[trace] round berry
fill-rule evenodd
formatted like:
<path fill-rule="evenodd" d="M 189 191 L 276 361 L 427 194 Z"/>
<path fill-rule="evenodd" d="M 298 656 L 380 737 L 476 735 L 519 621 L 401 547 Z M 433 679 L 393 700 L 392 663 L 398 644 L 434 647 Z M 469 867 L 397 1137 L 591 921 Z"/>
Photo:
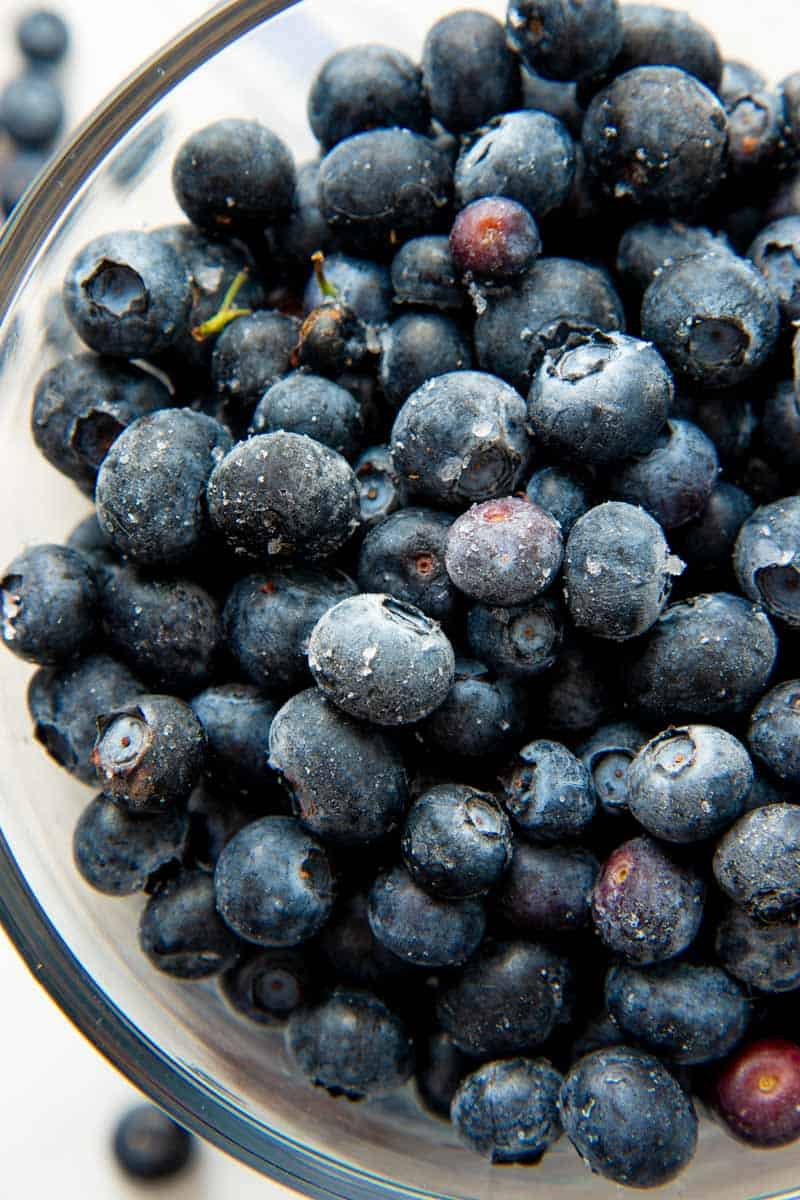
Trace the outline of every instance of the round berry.
<path fill-rule="evenodd" d="M 714 1096 L 716 1108 L 729 1130 L 742 1141 L 757 1148 L 768 1148 L 788 1145 L 800 1137 L 800 1044 L 779 1038 L 765 1038 L 742 1047 L 722 1067 L 715 1081 Z"/>
<path fill-rule="evenodd" d="M 477 199 L 460 211 L 450 233 L 450 249 L 454 264 L 461 274 L 489 284 L 503 284 L 526 272 L 541 252 L 541 241 L 536 223 L 526 208 L 512 199 L 500 196 Z"/>
<path fill-rule="evenodd" d="M 561 566 L 563 543 L 559 524 L 545 510 L 525 499 L 510 497 L 476 505 L 457 519 L 448 531 L 445 558 L 446 568 L 451 579 L 461 591 L 485 603 L 513 606 L 530 600 L 542 593 L 552 584 Z"/>

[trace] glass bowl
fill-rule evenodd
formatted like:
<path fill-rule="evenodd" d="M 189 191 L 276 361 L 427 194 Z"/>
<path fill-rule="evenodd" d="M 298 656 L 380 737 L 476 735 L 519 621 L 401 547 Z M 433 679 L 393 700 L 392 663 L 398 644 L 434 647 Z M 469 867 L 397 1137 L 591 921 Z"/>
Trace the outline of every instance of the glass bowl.
<path fill-rule="evenodd" d="M 181 984 L 155 972 L 137 948 L 135 929 L 141 900 L 110 900 L 91 892 L 73 870 L 71 832 L 89 793 L 53 765 L 32 738 L 24 700 L 29 669 L 5 654 L 0 663 L 0 734 L 3 766 L 0 790 L 0 918 L 39 982 L 94 1045 L 139 1087 L 186 1125 L 248 1164 L 310 1196 L 371 1200 L 425 1196 L 521 1200 L 535 1187 L 560 1200 L 585 1200 L 622 1195 L 619 1189 L 588 1174 L 564 1138 L 539 1166 L 493 1168 L 459 1147 L 448 1124 L 424 1115 L 409 1090 L 378 1103 L 357 1105 L 333 1100 L 295 1076 L 285 1059 L 282 1038 L 239 1021 L 224 1008 L 214 985 Z M 41 371 L 65 352 L 65 332 L 53 318 L 52 299 L 74 250 L 102 231 L 162 224 L 180 217 L 168 184 L 171 155 L 189 131 L 221 115 L 259 116 L 292 146 L 300 162 L 316 149 L 305 121 L 305 95 L 318 64 L 338 46 L 367 41 L 389 42 L 418 57 L 426 25 L 453 7 L 452 0 L 424 0 L 404 6 L 379 0 L 360 6 L 344 0 L 307 0 L 295 8 L 280 0 L 227 0 L 177 39 L 116 92 L 82 129 L 17 211 L 0 242 L 0 446 L 0 562 L 9 561 L 24 543 L 63 540 L 88 509 L 86 500 L 39 456 L 30 437 L 28 417 L 33 387 Z M 800 1178 L 800 1150 L 758 1154 L 739 1147 L 711 1122 L 703 1120 L 697 1160 L 663 1196 L 732 1200 L 797 1195 L 792 1184 Z M 697 0 L 692 11 L 725 31 L 726 0 Z M 756 35 L 777 38 L 775 25 L 766 34 L 763 10 Z M 744 37 L 727 45 L 728 52 L 747 53 Z M 502 17 L 500 0 L 479 4 Z"/>

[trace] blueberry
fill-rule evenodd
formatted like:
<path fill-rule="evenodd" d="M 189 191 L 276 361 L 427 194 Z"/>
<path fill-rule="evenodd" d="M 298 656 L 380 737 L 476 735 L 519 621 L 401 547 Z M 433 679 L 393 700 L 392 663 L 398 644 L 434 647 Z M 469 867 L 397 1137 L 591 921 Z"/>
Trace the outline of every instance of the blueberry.
<path fill-rule="evenodd" d="M 325 301 L 307 315 L 300 329 L 297 345 L 292 356 L 292 365 L 337 379 L 342 373 L 365 366 L 364 360 L 375 347 L 369 328 L 349 306 L 332 294 L 326 296 Z M 316 258 L 317 268 L 324 277 L 322 259 Z M 325 286 L 329 291 L 331 287 L 326 280 Z"/>
<path fill-rule="evenodd" d="M 108 895 L 123 896 L 146 890 L 151 879 L 166 868 L 181 861 L 187 837 L 188 823 L 186 813 L 177 809 L 155 815 L 146 814 L 138 815 L 106 796 L 99 795 L 85 808 L 76 826 L 73 839 L 73 854 L 76 867 L 86 882 L 99 891 Z"/>
<path fill-rule="evenodd" d="M 565 645 L 552 670 L 543 679 L 537 692 L 537 706 L 548 728 L 562 735 L 586 734 L 608 716 L 614 697 L 606 664 L 599 658 L 596 644 L 590 648 L 583 643 L 572 641 Z"/>
<path fill-rule="evenodd" d="M 715 484 L 705 508 L 699 517 L 683 526 L 673 534 L 673 542 L 677 553 L 686 561 L 695 579 L 700 573 L 708 576 L 728 569 L 736 539 L 742 526 L 753 512 L 754 506 L 752 499 L 741 489 L 725 481 L 721 481 Z"/>
<path fill-rule="evenodd" d="M 758 71 L 749 64 L 736 60 L 725 60 L 719 85 L 716 89 L 720 98 L 727 109 L 740 97 L 749 93 L 762 90 L 766 85 L 766 80 Z"/>
<path fill-rule="evenodd" d="M 754 772 L 754 778 L 752 786 L 744 802 L 744 812 L 749 812 L 768 805 L 790 803 L 794 800 L 794 788 L 778 780 L 764 769 L 756 766 Z"/>
<path fill-rule="evenodd" d="M 21 200 L 48 160 L 47 154 L 39 150 L 20 150 L 4 161 L 0 167 L 0 214 L 5 217 L 9 217 Z"/>
<path fill-rule="evenodd" d="M 549 451 L 568 456 L 584 463 L 600 464 L 653 450 L 672 404 L 673 390 L 671 374 L 655 347 L 624 334 L 597 332 L 573 335 L 560 347 L 547 353 L 533 381 L 528 400 L 528 414 L 532 435 Z"/>
<path fill-rule="evenodd" d="M 580 1030 L 571 1048 L 569 1060 L 573 1063 L 597 1050 L 621 1045 L 624 1040 L 617 1024 L 605 1010 L 591 1017 Z"/>
<path fill-rule="evenodd" d="M 752 376 L 769 358 L 776 344 L 780 325 L 778 305 L 761 273 L 750 263 L 731 254 L 712 253 L 683 260 L 665 269 L 655 277 L 645 292 L 641 315 L 643 334 L 656 345 L 674 371 L 706 387 L 721 388 L 733 386 Z"/>
<path fill-rule="evenodd" d="M 353 1100 L 380 1095 L 400 1087 L 411 1075 L 413 1068 L 412 1042 L 402 1020 L 376 996 L 364 991 L 339 987 L 319 1005 L 300 1008 L 290 1016 L 286 1032 L 286 1045 L 291 1060 L 312 1083 L 325 1088 L 333 1095 L 344 1095 Z"/>
<path fill-rule="evenodd" d="M 672 578 L 682 570 L 682 563 L 671 554 L 660 525 L 639 508 L 623 503 L 609 502 L 590 509 L 573 526 L 566 547 L 564 565 L 565 597 L 569 614 L 574 624 L 596 637 L 622 641 L 640 636 L 655 623 L 667 602 Z"/>
<path fill-rule="evenodd" d="M 210 680 L 215 671 L 222 646 L 222 629 L 218 604 L 202 586 L 188 579 L 154 578 L 144 574 L 131 564 L 104 571 L 100 577 L 100 608 L 103 631 L 113 650 L 151 687 L 184 694 L 197 690 Z"/>
<path fill-rule="evenodd" d="M 778 385 L 767 397 L 763 412 L 760 430 L 762 440 L 769 454 L 788 468 L 800 469 L 800 399 L 797 391 L 791 382 L 785 382 Z M 796 344 L 800 346 L 800 339 Z"/>
<path fill-rule="evenodd" d="M 642 294 L 660 271 L 686 259 L 715 252 L 724 253 L 731 251 L 725 234 L 713 232 L 704 226 L 691 226 L 676 220 L 647 220 L 630 225 L 619 242 L 616 261 L 616 272 L 633 288 Z M 669 16 L 684 17 L 688 14 L 669 12 Z M 660 9 L 666 15 L 670 10 Z"/>
<path fill-rule="evenodd" d="M 436 967 L 459 966 L 472 957 L 478 948 L 485 932 L 486 916 L 482 900 L 475 896 L 456 899 L 433 896 L 415 883 L 403 865 L 399 865 L 377 877 L 370 891 L 368 906 L 370 928 L 377 941 L 402 960 L 419 966 Z"/>
<path fill-rule="evenodd" d="M 434 230 L 445 219 L 452 192 L 452 171 L 446 156 L 426 138 L 405 129 L 379 129 L 353 136 L 340 143 L 323 158 L 320 170 L 320 207 L 333 232 L 347 247 L 379 253 L 409 238 Z"/>
<path fill-rule="evenodd" d="M 741 526 L 735 545 L 733 562 L 738 582 L 743 592 L 749 599 L 762 604 L 770 615 L 793 628 L 800 627 L 800 496 L 791 496 L 757 509 Z"/>
<path fill-rule="evenodd" d="M 432 788 L 417 799 L 407 815 L 403 833 L 402 850 L 404 861 L 415 883 L 435 895 L 447 898 L 459 898 L 485 894 L 500 880 L 512 858 L 512 834 L 507 818 L 492 796 L 463 784 L 446 784 Z"/>
<path fill-rule="evenodd" d="M 351 986 L 375 991 L 381 995 L 394 993 L 396 984 L 401 984 L 415 968 L 394 955 L 375 939 L 369 924 L 367 896 L 360 891 L 346 897 L 337 904 L 332 916 L 315 943 L 325 963 L 336 980 Z"/>
<path fill-rule="evenodd" d="M 505 607 L 474 604 L 467 614 L 467 640 L 470 649 L 475 656 L 502 676 L 523 680 L 547 671 L 556 661 L 562 647 L 564 619 L 563 613 L 556 599 L 549 595 L 518 606 Z"/>
<path fill-rule="evenodd" d="M 350 715 L 381 725 L 401 725 L 420 720 L 439 706 L 449 691 L 454 679 L 454 656 L 451 644 L 438 625 L 417 608 L 387 595 L 366 593 L 342 600 L 323 615 L 312 632 L 309 642 L 308 659 L 311 672 L 325 696 Z"/>
<path fill-rule="evenodd" d="M 139 940 L 141 948 L 153 964 L 161 971 L 181 979 L 194 980 L 206 978 L 230 969 L 239 957 L 241 942 L 219 917 L 215 904 L 213 879 L 204 870 L 186 871 L 163 885 L 150 899 L 142 914 L 139 927 Z"/>
<path fill-rule="evenodd" d="M 604 863 L 593 892 L 592 913 L 596 929 L 603 943 L 611 950 L 633 963 L 645 965 L 674 958 L 689 946 L 696 936 L 703 916 L 704 886 L 700 878 L 691 868 L 682 866 L 668 858 L 658 843 L 648 837 L 639 837 L 618 847 Z"/>
<path fill-rule="evenodd" d="M 490 286 L 502 286 L 525 273 L 541 253 L 541 241 L 536 223 L 523 205 L 502 196 L 491 196 L 474 200 L 458 213 L 450 234 L 450 247 L 455 266 L 465 279 Z"/>
<path fill-rule="evenodd" d="M 790 216 L 770 224 L 760 232 L 750 247 L 748 255 L 764 277 L 772 294 L 779 305 L 784 323 L 788 327 L 800 318 L 800 216 Z"/>
<path fill-rule="evenodd" d="M 717 927 L 715 945 L 718 958 L 727 971 L 745 984 L 767 993 L 780 993 L 794 990 L 800 986 L 800 930 L 795 920 L 765 924 L 748 915 L 745 911 L 732 905 Z"/>
<path fill-rule="evenodd" d="M 360 845 L 381 838 L 399 825 L 407 800 L 407 784 L 402 760 L 395 746 L 382 734 L 353 720 L 327 702 L 318 690 L 310 689 L 296 695 L 281 708 L 273 720 L 269 740 L 270 765 L 281 774 L 292 799 L 294 809 L 304 826 L 325 842 Z"/>
<path fill-rule="evenodd" d="M 398 413 L 391 435 L 391 449 L 395 464 L 406 486 L 414 494 L 446 507 L 459 507 L 512 492 L 523 477 L 530 453 L 530 443 L 524 428 L 525 406 L 520 396 L 501 380 L 477 371 L 459 371 L 445 374 L 429 381 L 410 396 Z"/>
<path fill-rule="evenodd" d="M 397 252 L 391 264 L 391 278 L 396 303 L 425 307 L 446 312 L 463 308 L 466 296 L 459 282 L 450 251 L 449 238 L 444 235 L 428 235 L 408 240 Z"/>
<path fill-rule="evenodd" d="M 214 464 L 228 452 L 232 441 L 226 429 L 211 417 L 185 410 L 166 410 L 141 417 L 120 434 L 105 457 L 98 475 L 95 496 L 100 524 L 118 552 L 144 566 L 175 569 L 196 556 L 205 545 L 210 528 L 205 503 L 206 486 Z"/>
<path fill-rule="evenodd" d="M 472 355 L 469 343 L 455 322 L 448 317 L 439 314 L 417 313 L 401 316 L 381 332 L 380 339 L 379 378 L 384 395 L 391 405 L 398 407 L 425 382 L 436 376 L 472 367 Z"/>
<path fill-rule="evenodd" d="M 576 7 L 570 0 L 510 0 L 506 26 L 509 43 L 520 56 L 524 65 L 546 77 L 558 80 L 576 80 L 605 69 L 613 63 L 622 46 L 622 31 L 621 12 L 616 0 L 591 0 Z"/>
<path fill-rule="evenodd" d="M 565 204 L 572 188 L 575 172 L 575 150 L 571 136 L 558 119 L 542 112 L 524 110 L 504 114 L 493 119 L 485 130 L 478 131 L 462 150 L 455 168 L 454 180 L 457 203 L 462 210 L 480 199 L 505 197 L 516 202 L 526 210 L 525 216 L 539 220 Z M 535 223 L 530 223 L 526 237 L 529 261 L 538 256 L 541 248 Z M 451 250 L 457 263 L 461 248 L 451 233 Z M 474 243 L 477 231 L 473 229 L 469 242 Z"/>
<path fill-rule="evenodd" d="M 114 1133 L 113 1148 L 116 1160 L 126 1175 L 138 1181 L 171 1179 L 183 1172 L 194 1154 L 195 1146 L 191 1133 L 183 1129 L 153 1105 L 141 1104 L 127 1111 L 117 1125 Z"/>
<path fill-rule="evenodd" d="M 199 781 L 204 763 L 206 744 L 203 729 L 189 706 L 172 696 L 145 695 L 125 706 L 99 715 L 97 719 L 97 739 L 92 758 L 106 793 L 127 806 L 131 812 L 157 812 L 166 806 L 186 800 Z"/>
<path fill-rule="evenodd" d="M 76 482 L 83 492 L 93 495 L 98 469 L 115 439 L 137 418 L 155 410 L 170 407 L 172 400 L 167 388 L 154 376 L 129 363 L 124 363 L 86 353 L 65 359 L 44 373 L 37 383 L 31 415 L 31 427 L 35 444 L 51 465 Z"/>
<path fill-rule="evenodd" d="M 0 94 L 0 126 L 16 145 L 28 149 L 48 149 L 60 134 L 64 123 L 64 108 L 62 96 L 56 84 L 42 72 L 29 72 L 7 83 Z"/>
<path fill-rule="evenodd" d="M 218 795 L 202 784 L 193 791 L 188 801 L 189 833 L 184 863 L 188 866 L 201 868 L 206 871 L 212 872 L 224 847 L 233 836 L 254 819 L 252 807 L 248 807 L 245 798 L 236 794 L 235 779 L 233 788 L 226 788 Z M 259 797 L 258 815 L 263 815 L 266 807 L 262 792 Z"/>
<path fill-rule="evenodd" d="M 85 783 L 96 784 L 96 773 L 91 758 L 97 732 L 96 721 L 101 714 L 130 701 L 142 691 L 142 686 L 122 664 L 103 653 L 93 653 L 72 664 L 57 669 L 40 669 L 31 680 L 28 692 L 28 707 L 34 723 L 34 737 L 57 763 Z"/>
<path fill-rule="evenodd" d="M 607 331 L 624 329 L 624 311 L 606 271 L 571 259 L 559 258 L 541 258 L 515 288 L 483 298 L 475 327 L 475 348 L 478 361 L 483 370 L 491 372 L 510 382 L 525 396 L 547 350 L 563 345 L 571 333 L 591 332 L 596 329 Z"/>
<path fill-rule="evenodd" d="M 46 544 L 32 547 L 18 555 L 8 566 L 0 579 L 0 637 L 7 648 L 24 660 L 46 665 L 56 664 L 74 657 L 84 651 L 95 635 L 98 615 L 98 597 L 95 576 L 90 563 L 80 552 L 64 546 Z"/>
<path fill-rule="evenodd" d="M 296 186 L 291 208 L 286 216 L 279 221 L 268 225 L 263 232 L 263 249 L 260 258 L 265 264 L 277 264 L 292 275 L 306 272 L 311 255 L 317 252 L 326 252 L 331 242 L 330 230 L 319 208 L 319 160 L 313 160 L 298 166 L 296 174 Z"/>
<path fill-rule="evenodd" d="M 45 9 L 33 9 L 24 13 L 17 23 L 15 33 L 18 46 L 27 59 L 35 64 L 57 64 L 64 58 L 69 47 L 70 37 L 68 26 L 62 17 L 56 12 Z"/>
<path fill-rule="evenodd" d="M 662 65 L 678 67 L 695 76 L 710 89 L 716 91 L 720 82 L 723 66 L 717 42 L 708 30 L 685 12 L 672 10 L 658 5 L 625 3 L 620 9 L 623 33 L 622 47 L 613 65 L 614 74 L 618 75 L 635 67 L 649 65 Z"/>
<path fill-rule="evenodd" d="M 605 814 L 615 816 L 628 812 L 628 771 L 635 755 L 647 739 L 646 734 L 636 726 L 627 722 L 617 722 L 597 728 L 589 739 L 578 748 L 577 754 L 590 773 L 595 794 Z"/>
<path fill-rule="evenodd" d="M 777 803 L 758 808 L 741 817 L 728 831 L 718 844 L 713 859 L 714 876 L 719 886 L 727 896 L 756 919 L 763 921 L 787 920 L 797 915 L 800 904 L 800 866 L 798 862 L 798 847 L 800 843 L 800 807 L 791 803 Z"/>
<path fill-rule="evenodd" d="M 390 515 L 368 532 L 360 550 L 358 566 L 359 585 L 364 592 L 383 592 L 417 607 L 434 619 L 444 621 L 453 615 L 456 603 L 456 592 L 445 570 L 444 559 L 447 532 L 453 521 L 452 516 L 430 509 L 407 507 Z"/>
<path fill-rule="evenodd" d="M 740 390 L 706 392 L 693 406 L 691 414 L 687 413 L 687 417 L 700 427 L 714 442 L 721 465 L 732 468 L 746 458 L 751 449 L 758 426 L 758 420 L 747 392 Z"/>
<path fill-rule="evenodd" d="M 800 1047 L 797 1043 L 778 1038 L 764 1038 L 749 1043 L 737 1051 L 721 1068 L 714 1082 L 713 1098 L 716 1110 L 730 1133 L 749 1146 L 760 1149 L 780 1147 L 794 1143 L 800 1136 Z"/>
<path fill-rule="evenodd" d="M 334 450 L 347 459 L 355 458 L 363 440 L 364 428 L 364 416 L 359 402 L 349 391 L 330 380 L 313 374 L 297 371 L 272 384 L 257 405 L 251 420 L 251 431 L 256 434 L 267 434 L 282 431 L 308 436 Z"/>
<path fill-rule="evenodd" d="M 231 118 L 218 121 L 192 133 L 179 149 L 173 162 L 172 181 L 176 199 L 187 216 L 193 223 L 212 232 L 225 233 L 256 223 L 266 224 L 287 214 L 291 206 L 296 180 L 292 156 L 282 141 L 272 132 L 257 121 Z"/>
<path fill-rule="evenodd" d="M 692 1065 L 710 1062 L 727 1056 L 744 1037 L 751 1018 L 751 1006 L 742 988 L 719 967 L 678 962 L 640 968 L 620 964 L 612 966 L 606 977 L 605 992 L 608 1008 L 624 1035 L 653 1053 L 679 1065 Z"/>
<path fill-rule="evenodd" d="M 521 70 L 522 98 L 522 107 L 547 113 L 561 121 L 573 136 L 579 138 L 584 115 L 584 110 L 577 97 L 577 86 L 575 82 L 550 80 L 527 68 Z"/>
<path fill-rule="evenodd" d="M 220 984 L 223 997 L 235 1011 L 260 1025 L 273 1028 L 283 1025 L 295 1010 L 314 1001 L 319 988 L 317 975 L 309 959 L 298 950 L 258 950 L 242 959 L 221 977 Z"/>
<path fill-rule="evenodd" d="M 269 388 L 290 370 L 292 354 L 297 343 L 300 325 L 295 317 L 265 309 L 232 321 L 217 338 L 213 351 L 211 371 L 213 391 L 219 402 L 221 416 L 238 431 L 246 428 L 255 407 Z"/>
<path fill-rule="evenodd" d="M 417 1046 L 417 1062 L 415 1076 L 417 1096 L 427 1110 L 437 1116 L 449 1119 L 452 1100 L 461 1082 L 474 1065 L 474 1061 L 460 1051 L 448 1034 L 436 1028 Z"/>
<path fill-rule="evenodd" d="M 106 568 L 117 565 L 108 537 L 101 528 L 94 511 L 88 516 L 79 522 L 67 539 L 66 546 L 79 552 L 93 567 L 96 579 L 101 577 Z"/>
<path fill-rule="evenodd" d="M 362 528 L 369 530 L 401 507 L 404 501 L 403 489 L 388 446 L 372 446 L 363 452 L 354 465 L 360 499 L 360 515 Z"/>
<path fill-rule="evenodd" d="M 511 497 L 477 504 L 458 518 L 448 531 L 445 558 L 448 574 L 458 588 L 472 597 L 487 603 L 514 606 L 533 599 L 551 585 L 561 566 L 563 544 L 559 525 L 548 513 L 526 499 Z"/>
<path fill-rule="evenodd" d="M 597 859 L 585 849 L 553 846 L 541 847 L 518 841 L 515 845 L 511 866 L 498 897 L 498 911 L 521 935 L 531 937 L 555 937 L 591 926 L 591 894 L 599 869 Z"/>
<path fill-rule="evenodd" d="M 609 490 L 615 498 L 646 509 L 665 529 L 671 530 L 698 517 L 706 506 L 719 472 L 719 462 L 713 442 L 698 426 L 687 420 L 670 418 L 649 453 L 615 464 L 608 480 Z"/>
<path fill-rule="evenodd" d="M 575 521 L 592 506 L 592 483 L 578 468 L 559 466 L 541 467 L 533 473 L 526 488 L 526 494 L 530 500 L 551 514 L 561 527 L 562 535 L 566 539 Z"/>
<path fill-rule="evenodd" d="M 98 353 L 127 358 L 145 358 L 165 351 L 177 340 L 187 325 L 191 306 L 191 281 L 187 268 L 178 255 L 157 233 L 133 231 L 104 234 L 89 242 L 71 261 L 64 279 L 63 298 L 67 316 L 78 334 L 89 347 Z"/>
<path fill-rule="evenodd" d="M 586 113 L 581 137 L 588 173 L 605 194 L 616 201 L 664 216 L 691 215 L 721 184 L 726 162 L 727 140 L 725 111 L 713 93 L 691 74 L 671 66 L 643 66 L 627 71 L 594 97 Z"/>
<path fill-rule="evenodd" d="M 422 57 L 423 79 L 433 114 L 445 128 L 456 134 L 465 133 L 478 127 L 497 114 L 507 111 L 515 102 L 519 89 L 519 67 L 506 43 L 502 26 L 488 13 L 465 10 L 448 14 L 433 25 L 426 36 Z"/>
<path fill-rule="evenodd" d="M 356 258 L 337 252 L 324 257 L 324 278 L 336 294 L 336 299 L 367 325 L 378 326 L 390 320 L 392 315 L 392 282 L 387 267 L 368 259 Z M 306 287 L 304 297 L 304 311 L 306 315 L 325 303 L 326 296 L 321 289 L 317 271 L 313 271 Z"/>
<path fill-rule="evenodd" d="M 214 871 L 214 887 L 218 912 L 229 928 L 246 941 L 268 947 L 291 947 L 308 940 L 322 928 L 331 913 L 335 891 L 332 868 L 321 845 L 304 830 L 296 819 L 283 816 L 267 816 L 251 823 L 236 834 L 223 849 Z"/>
<path fill-rule="evenodd" d="M 778 171 L 790 161 L 791 157 L 787 144 L 784 107 L 780 93 L 761 86 L 739 92 L 726 103 L 728 136 L 728 162 L 732 178 L 759 183 L 771 171 Z"/>
<path fill-rule="evenodd" d="M 518 1058 L 483 1065 L 466 1077 L 453 1098 L 451 1111 L 453 1124 L 462 1142 L 470 1149 L 495 1163 L 536 1162 L 561 1133 L 558 1100 L 563 1078 L 546 1059 L 534 1060 Z"/>
<path fill-rule="evenodd" d="M 223 794 L 239 792 L 260 804 L 270 787 L 273 776 L 268 765 L 269 730 L 278 706 L 251 685 L 234 683 L 208 688 L 191 699 L 191 708 L 204 730 L 207 744 L 205 773 L 211 784 Z"/>
<path fill-rule="evenodd" d="M 401 127 L 425 134 L 429 123 L 429 111 L 419 68 L 403 54 L 388 46 L 371 44 L 344 48 L 328 58 L 317 72 L 311 85 L 308 98 L 308 117 L 311 128 L 324 150 L 357 133 L 376 128 Z"/>
<path fill-rule="evenodd" d="M 646 1188 L 666 1184 L 684 1168 L 695 1154 L 697 1136 L 697 1117 L 691 1100 L 673 1077 L 655 1057 L 624 1045 L 596 1051 L 579 1060 L 568 1073 L 561 1092 L 559 1109 L 565 1132 L 584 1161 L 596 1174 L 628 1186 Z"/>
<path fill-rule="evenodd" d="M 777 776 L 793 785 L 800 783 L 800 680 L 791 680 L 772 689 L 757 704 L 751 716 L 748 738 L 752 753 Z"/>
<path fill-rule="evenodd" d="M 503 792 L 502 801 L 515 826 L 523 836 L 532 840 L 547 843 L 578 837 L 590 826 L 595 814 L 595 800 L 587 768 L 564 746 L 554 741 L 536 740 L 524 746 L 506 770 L 502 782 Z"/>
<path fill-rule="evenodd" d="M 415 733 L 423 743 L 430 743 L 445 755 L 475 760 L 508 752 L 524 734 L 528 707 L 526 694 L 515 681 L 501 677 L 497 678 L 482 663 L 458 657 L 455 663 L 455 679 L 452 687 L 439 707 L 416 728 Z"/>

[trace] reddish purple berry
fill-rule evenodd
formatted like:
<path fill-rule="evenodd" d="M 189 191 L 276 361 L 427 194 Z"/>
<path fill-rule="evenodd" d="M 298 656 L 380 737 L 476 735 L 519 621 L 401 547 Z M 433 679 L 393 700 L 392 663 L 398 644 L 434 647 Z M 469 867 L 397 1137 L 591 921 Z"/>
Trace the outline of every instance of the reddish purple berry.
<path fill-rule="evenodd" d="M 715 1082 L 715 1099 L 717 1108 L 728 1129 L 737 1137 L 753 1147 L 767 1149 L 786 1145 L 800 1138 L 800 1044 L 777 1038 L 768 1038 L 753 1042 L 740 1049 L 725 1062 Z"/>
<path fill-rule="evenodd" d="M 456 218 L 450 234 L 450 248 L 452 259 L 459 273 L 487 283 L 502 283 L 524 274 L 540 254 L 542 245 L 537 225 L 528 210 L 514 199 L 493 196 L 477 199 L 460 211 Z"/>
<path fill-rule="evenodd" d="M 546 590 L 553 582 L 560 568 L 563 554 L 563 543 L 560 527 L 555 519 L 541 507 L 525 499 L 510 497 L 475 505 L 455 521 L 448 532 L 445 555 L 446 569 L 453 583 L 469 596 L 487 603 L 503 606 L 513 606 L 527 602 Z"/>

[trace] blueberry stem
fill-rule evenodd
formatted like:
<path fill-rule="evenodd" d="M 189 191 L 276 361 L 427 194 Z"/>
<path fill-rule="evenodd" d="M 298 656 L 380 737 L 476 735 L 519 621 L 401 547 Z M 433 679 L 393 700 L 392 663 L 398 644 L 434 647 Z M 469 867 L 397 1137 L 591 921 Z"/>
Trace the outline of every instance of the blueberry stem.
<path fill-rule="evenodd" d="M 339 292 L 337 287 L 331 283 L 325 274 L 324 269 L 325 256 L 322 251 L 317 251 L 311 256 L 315 277 L 319 288 L 323 296 L 326 299 L 334 300 L 338 298 Z"/>
<path fill-rule="evenodd" d="M 252 310 L 248 308 L 238 308 L 232 307 L 238 293 L 248 278 L 248 270 L 243 270 L 237 274 L 224 296 L 221 307 L 216 314 L 200 325 L 192 329 L 191 333 L 193 338 L 198 342 L 202 342 L 212 335 L 220 333 L 233 320 L 239 317 L 250 315 Z"/>

